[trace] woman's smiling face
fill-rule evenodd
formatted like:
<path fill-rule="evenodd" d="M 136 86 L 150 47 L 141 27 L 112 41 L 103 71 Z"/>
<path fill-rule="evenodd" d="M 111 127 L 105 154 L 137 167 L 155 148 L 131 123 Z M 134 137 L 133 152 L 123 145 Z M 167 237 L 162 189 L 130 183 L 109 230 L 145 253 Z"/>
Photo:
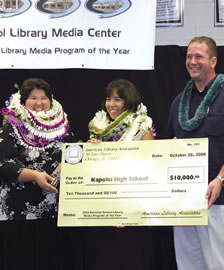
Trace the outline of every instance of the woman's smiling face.
<path fill-rule="evenodd" d="M 113 120 L 117 118 L 125 109 L 125 100 L 119 97 L 117 93 L 116 89 L 114 89 L 110 97 L 107 97 L 105 102 L 105 106 L 107 110 L 108 113 Z"/>
<path fill-rule="evenodd" d="M 32 111 L 38 112 L 41 111 L 45 111 L 45 112 L 49 111 L 51 106 L 51 102 L 49 98 L 46 95 L 44 90 L 42 89 L 38 89 L 36 88 L 30 92 L 30 94 L 27 99 L 25 103 L 25 107 Z"/>

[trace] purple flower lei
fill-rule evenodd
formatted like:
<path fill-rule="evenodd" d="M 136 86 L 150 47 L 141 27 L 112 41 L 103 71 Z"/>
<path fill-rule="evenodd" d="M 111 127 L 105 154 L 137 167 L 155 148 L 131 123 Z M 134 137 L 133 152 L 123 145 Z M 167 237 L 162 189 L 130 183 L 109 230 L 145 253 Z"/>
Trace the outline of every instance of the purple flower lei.
<path fill-rule="evenodd" d="M 65 122 L 65 118 L 63 108 L 62 110 L 62 115 L 63 115 L 61 120 L 58 123 L 51 125 L 44 124 L 39 121 L 33 114 L 31 111 L 28 111 L 28 112 L 31 116 L 33 121 L 39 126 L 41 126 L 46 129 L 54 129 L 60 126 Z M 56 116 L 50 117 L 49 120 L 53 120 L 58 116 L 59 116 L 60 113 L 58 112 Z"/>
<path fill-rule="evenodd" d="M 0 112 L 4 117 L 3 121 L 3 125 L 9 123 L 16 128 L 18 135 L 22 140 L 22 144 L 33 147 L 43 148 L 48 147 L 53 143 L 60 141 L 68 134 L 69 128 L 69 123 L 62 107 L 58 102 L 54 100 L 53 106 L 56 106 L 54 110 L 53 109 L 47 121 L 52 121 L 59 117 L 58 122 L 51 125 L 43 122 L 39 119 L 29 110 L 25 106 L 21 104 L 20 99 L 20 95 L 17 93 L 12 96 L 11 101 L 11 106 L 5 107 L 0 110 Z M 51 114 L 54 112 L 54 115 Z"/>

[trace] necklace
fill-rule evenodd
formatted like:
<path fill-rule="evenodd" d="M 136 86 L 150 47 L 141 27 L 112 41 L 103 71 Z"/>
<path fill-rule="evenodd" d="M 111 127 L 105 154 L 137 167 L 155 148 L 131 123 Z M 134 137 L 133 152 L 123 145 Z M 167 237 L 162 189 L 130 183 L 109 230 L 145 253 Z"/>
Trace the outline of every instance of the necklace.
<path fill-rule="evenodd" d="M 27 147 L 43 148 L 47 148 L 52 146 L 55 142 L 60 141 L 68 134 L 69 126 L 67 116 L 64 112 L 62 107 L 60 103 L 54 99 L 52 99 L 52 103 L 50 111 L 45 112 L 44 111 L 36 112 L 32 111 L 26 108 L 21 102 L 21 96 L 18 90 L 18 92 L 12 95 L 10 99 L 10 104 L 6 107 L 2 108 L 0 111 L 4 118 L 3 120 L 3 124 L 10 123 L 13 127 L 17 135 L 21 140 L 19 140 L 21 144 Z"/>
<path fill-rule="evenodd" d="M 106 112 L 103 110 L 97 112 L 95 116 L 90 122 L 88 126 L 90 134 L 90 138 L 96 138 L 102 141 L 126 141 L 139 140 L 144 134 L 146 130 L 152 128 L 152 120 L 147 115 L 147 111 L 146 107 L 142 104 L 140 104 L 136 112 L 132 113 L 128 111 L 125 111 L 118 116 L 115 120 L 111 121 L 109 119 Z"/>
<path fill-rule="evenodd" d="M 190 100 L 191 96 L 193 87 L 193 80 L 190 80 L 185 87 L 181 98 L 179 109 L 178 117 L 179 123 L 182 128 L 187 131 L 191 131 L 196 129 L 197 128 L 198 128 L 202 121 L 205 117 L 208 112 L 210 106 L 220 92 L 224 86 L 224 76 L 223 74 L 219 74 L 216 78 L 212 84 L 203 100 L 197 109 L 194 116 L 190 120 L 189 117 Z"/>

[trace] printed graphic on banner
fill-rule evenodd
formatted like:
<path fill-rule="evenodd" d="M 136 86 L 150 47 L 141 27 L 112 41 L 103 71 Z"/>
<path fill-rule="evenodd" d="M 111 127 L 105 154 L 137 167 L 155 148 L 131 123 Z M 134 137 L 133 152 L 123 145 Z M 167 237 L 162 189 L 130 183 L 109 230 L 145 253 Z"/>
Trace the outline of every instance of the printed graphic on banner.
<path fill-rule="evenodd" d="M 57 1 L 45 0 L 41 0 L 37 2 L 36 7 L 39 11 L 48 14 L 52 14 L 48 17 L 51 18 L 57 18 L 68 15 L 72 13 L 78 9 L 81 3 L 80 4 L 80 0 L 73 0 Z"/>
<path fill-rule="evenodd" d="M 90 11 L 91 11 L 95 13 L 100 14 L 99 18 L 107 18 L 118 15 L 126 11 L 130 8 L 131 4 L 131 1 L 129 0 L 121 0 L 123 1 L 118 0 L 114 1 L 108 0 L 87 0 L 86 4 L 86 8 Z"/>
<path fill-rule="evenodd" d="M 17 1 L 1 1 L 0 4 L 0 18 L 5 18 L 13 16 L 16 16 L 23 13 L 29 9 L 31 5 L 31 2 L 28 0 L 19 1 L 21 0 L 15 0 Z"/>
<path fill-rule="evenodd" d="M 0 9 L 0 69 L 11 68 L 39 69 L 44 68 L 75 68 L 108 69 L 149 70 L 154 68 L 155 27 L 156 15 L 156 0 L 63 0 L 30 0 L 17 1 L 19 2 L 9 1 L 12 6 L 2 7 L 2 12 Z"/>

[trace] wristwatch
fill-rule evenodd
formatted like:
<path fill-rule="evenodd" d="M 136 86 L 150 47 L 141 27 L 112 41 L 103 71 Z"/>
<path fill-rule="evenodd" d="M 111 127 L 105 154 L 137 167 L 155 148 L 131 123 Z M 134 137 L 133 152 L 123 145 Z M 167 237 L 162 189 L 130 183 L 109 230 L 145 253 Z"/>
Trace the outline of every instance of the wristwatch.
<path fill-rule="evenodd" d="M 220 181 L 223 187 L 224 187 L 224 177 L 223 177 L 219 175 L 215 177 L 218 178 Z"/>

